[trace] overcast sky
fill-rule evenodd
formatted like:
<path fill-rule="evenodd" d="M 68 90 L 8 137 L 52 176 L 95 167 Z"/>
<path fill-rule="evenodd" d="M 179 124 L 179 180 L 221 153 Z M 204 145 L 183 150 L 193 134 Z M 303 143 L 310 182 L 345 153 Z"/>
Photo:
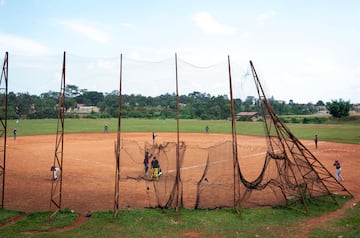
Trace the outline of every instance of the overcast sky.
<path fill-rule="evenodd" d="M 2 65 L 4 52 L 9 52 L 9 91 L 36 94 L 49 91 L 59 91 L 60 87 L 62 56 L 65 50 L 67 55 L 67 83 L 91 90 L 110 92 L 118 89 L 120 53 L 123 55 L 124 74 L 123 79 L 125 93 L 133 93 L 153 96 L 165 92 L 174 92 L 172 79 L 168 89 L 169 82 L 162 82 L 163 78 L 175 78 L 174 57 L 176 52 L 180 65 L 178 73 L 180 94 L 186 94 L 193 91 L 207 92 L 215 96 L 229 94 L 227 60 L 230 55 L 231 69 L 235 71 L 233 80 L 239 83 L 249 69 L 249 60 L 252 60 L 267 89 L 267 96 L 280 100 L 302 103 L 343 99 L 355 103 L 360 103 L 360 1 L 354 0 L 277 0 L 255 0 L 249 1 L 235 0 L 209 1 L 195 0 L 139 0 L 125 1 L 61 0 L 0 0 L 0 60 Z M 207 70 L 200 78 L 193 78 L 196 70 Z"/>

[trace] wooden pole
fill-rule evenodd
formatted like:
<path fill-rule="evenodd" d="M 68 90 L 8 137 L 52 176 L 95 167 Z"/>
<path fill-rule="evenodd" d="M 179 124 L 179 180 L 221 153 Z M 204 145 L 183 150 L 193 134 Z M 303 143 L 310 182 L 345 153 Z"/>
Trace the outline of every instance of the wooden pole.
<path fill-rule="evenodd" d="M 178 222 L 179 211 L 179 207 L 180 187 L 180 154 L 179 147 L 180 143 L 179 138 L 179 103 L 178 84 L 178 72 L 177 59 L 177 55 L 175 52 L 175 59 L 176 79 L 176 112 L 177 132 L 177 138 L 176 157 L 176 184 L 177 188 L 176 205 L 176 219 Z"/>
<path fill-rule="evenodd" d="M 113 218 L 115 218 L 118 216 L 119 206 L 119 201 L 120 195 L 119 191 L 120 171 L 120 148 L 121 128 L 121 118 L 122 98 L 122 53 L 120 56 L 120 78 L 119 88 L 118 109 L 118 114 L 117 135 L 117 139 L 115 145 L 115 158 L 116 162 L 115 177 L 115 184 L 114 203 L 114 207 Z"/>

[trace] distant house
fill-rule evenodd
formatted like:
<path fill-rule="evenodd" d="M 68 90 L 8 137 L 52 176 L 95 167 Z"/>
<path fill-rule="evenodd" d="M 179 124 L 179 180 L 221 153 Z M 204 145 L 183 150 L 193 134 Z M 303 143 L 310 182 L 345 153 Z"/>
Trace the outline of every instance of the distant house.
<path fill-rule="evenodd" d="M 99 112 L 100 109 L 98 107 L 94 106 L 86 106 L 83 104 L 78 104 L 76 110 L 73 111 L 81 114 L 89 114 L 93 112 Z"/>
<path fill-rule="evenodd" d="M 246 119 L 244 120 L 257 119 L 259 117 L 259 113 L 257 112 L 240 112 L 236 114 L 236 119 Z"/>
<path fill-rule="evenodd" d="M 329 114 L 329 112 L 326 108 L 326 106 L 320 105 L 316 106 L 315 105 L 316 113 L 317 114 L 321 114 L 326 115 L 324 114 Z"/>
<path fill-rule="evenodd" d="M 357 113 L 359 113 L 360 111 L 360 104 L 353 104 L 353 110 Z"/>

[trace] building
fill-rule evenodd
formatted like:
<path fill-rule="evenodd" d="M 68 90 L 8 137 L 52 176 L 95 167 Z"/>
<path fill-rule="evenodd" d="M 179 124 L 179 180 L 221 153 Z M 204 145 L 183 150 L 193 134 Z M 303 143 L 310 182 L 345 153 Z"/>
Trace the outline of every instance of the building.
<path fill-rule="evenodd" d="M 236 114 L 236 119 L 239 120 L 251 120 L 258 119 L 259 115 L 259 113 L 257 112 L 240 112 Z"/>

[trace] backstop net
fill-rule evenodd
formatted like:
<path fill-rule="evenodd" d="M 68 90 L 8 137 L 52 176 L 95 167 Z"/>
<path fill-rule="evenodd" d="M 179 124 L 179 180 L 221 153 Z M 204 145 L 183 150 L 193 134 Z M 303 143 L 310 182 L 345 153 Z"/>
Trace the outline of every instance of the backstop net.
<path fill-rule="evenodd" d="M 253 97 L 253 103 L 258 105 L 260 113 L 264 123 L 266 146 L 260 153 L 249 153 L 241 147 L 242 142 L 234 146 L 234 138 L 219 144 L 204 147 L 188 144 L 183 140 L 179 145 L 179 169 L 176 165 L 177 142 L 166 142 L 162 144 L 139 146 L 134 142 L 127 144 L 123 141 L 121 153 L 122 182 L 120 191 L 124 196 L 121 204 L 126 207 L 136 206 L 145 207 L 174 207 L 178 205 L 188 208 L 206 209 L 242 206 L 246 207 L 283 205 L 298 201 L 304 204 L 306 210 L 306 199 L 325 196 L 340 192 L 351 195 L 342 185 L 338 183 L 330 173 L 301 142 L 297 139 L 275 113 L 267 99 L 256 75 L 254 76 L 258 97 Z M 146 150 L 157 157 L 160 162 L 163 174 L 158 178 L 149 178 L 144 171 L 127 169 L 128 160 L 136 164 L 137 169 Z M 208 70 L 202 68 L 196 68 L 192 71 L 188 69 L 189 65 L 182 62 L 182 74 L 195 85 L 193 78 L 202 79 L 201 75 Z M 139 151 L 133 153 L 128 150 L 134 145 Z M 249 165 L 252 163 L 261 164 L 255 170 Z M 192 155 L 197 157 L 197 164 L 192 163 Z M 219 79 L 226 80 L 226 74 L 219 75 Z M 126 190 L 128 187 L 136 187 L 135 191 Z M 138 183 L 135 185 L 129 186 L 125 183 Z M 135 196 L 143 199 L 134 201 Z M 179 177 L 175 176 L 176 172 L 180 173 Z M 247 171 L 250 167 L 255 171 Z M 136 158 L 129 156 L 136 154 Z M 130 195 L 136 193 L 134 198 Z"/>
<path fill-rule="evenodd" d="M 149 144 L 128 138 L 120 140 L 120 204 L 121 208 L 134 207 L 175 207 L 179 205 L 188 208 L 209 209 L 213 208 L 241 206 L 263 206 L 283 204 L 293 200 L 304 200 L 306 196 L 316 197 L 339 191 L 346 191 L 310 152 L 295 137 L 273 112 L 269 104 L 262 104 L 267 101 L 264 95 L 257 95 L 251 75 L 243 70 L 237 64 L 233 64 L 231 72 L 233 79 L 234 98 L 248 99 L 244 95 L 254 96 L 252 102 L 267 106 L 263 112 L 265 129 L 264 148 L 255 148 L 243 141 L 237 141 L 238 154 L 234 154 L 234 142 L 229 134 L 229 139 L 213 145 L 190 144 L 186 141 L 170 139 L 168 141 Z M 212 110 L 222 110 L 221 105 L 215 103 L 216 93 L 227 96 L 229 91 L 229 73 L 226 61 L 204 67 L 195 66 L 179 58 L 176 68 L 173 58 L 155 62 L 149 62 L 123 58 L 123 94 L 155 96 L 166 94 L 175 95 L 176 89 L 175 79 L 177 70 L 179 82 L 179 96 L 190 93 L 194 97 L 208 97 L 211 93 L 215 98 L 210 97 L 209 102 L 214 103 Z M 118 93 L 119 85 L 119 58 L 92 58 L 67 55 L 67 83 L 88 91 L 92 90 Z M 14 70 L 15 68 L 13 88 L 26 89 L 32 81 L 17 79 L 25 79 L 30 75 L 36 75 L 39 93 L 53 90 L 57 91 L 60 68 L 58 57 L 36 57 L 14 56 Z M 146 151 L 153 156 L 149 159 L 150 166 L 154 155 L 158 159 L 162 173 L 159 178 L 150 178 L 151 167 L 146 175 L 143 162 Z M 169 111 L 175 117 L 176 101 L 171 105 L 162 105 L 158 108 L 150 108 L 148 118 Z M 177 128 L 175 119 L 173 127 L 156 129 L 160 131 L 176 133 Z M 135 104 L 138 102 L 129 102 L 124 99 L 123 104 Z M 179 134 L 189 132 L 182 130 L 180 122 Z M 230 128 L 231 120 L 224 127 Z M 247 81 L 243 80 L 243 75 L 247 75 Z M 180 101 L 182 108 L 187 106 Z M 127 116 L 125 110 L 121 116 Z M 261 166 L 250 166 L 253 163 Z M 139 105 L 146 109 L 147 105 Z M 230 114 L 230 108 L 225 108 Z M 119 131 L 125 131 L 123 127 Z M 252 88 L 250 93 L 248 87 Z"/>
<path fill-rule="evenodd" d="M 178 201 L 182 207 L 191 208 L 203 208 L 234 207 L 234 194 L 232 150 L 231 141 L 227 141 L 211 146 L 203 147 L 200 145 L 189 145 L 184 142 L 180 142 L 179 150 L 180 168 L 181 179 L 177 182 L 176 175 L 176 142 L 166 142 L 154 145 L 146 143 L 143 146 L 136 141 L 126 140 L 122 140 L 121 145 L 121 157 L 120 161 L 121 167 L 120 172 L 121 176 L 120 183 L 120 206 L 124 208 L 131 207 L 175 207 Z M 158 159 L 162 173 L 158 178 L 152 177 L 151 166 L 146 174 L 143 162 L 146 150 L 153 157 L 149 159 L 150 164 L 154 155 Z M 176 202 L 178 192 L 181 198 Z M 179 190 L 176 189 L 176 183 L 179 183 Z"/>

